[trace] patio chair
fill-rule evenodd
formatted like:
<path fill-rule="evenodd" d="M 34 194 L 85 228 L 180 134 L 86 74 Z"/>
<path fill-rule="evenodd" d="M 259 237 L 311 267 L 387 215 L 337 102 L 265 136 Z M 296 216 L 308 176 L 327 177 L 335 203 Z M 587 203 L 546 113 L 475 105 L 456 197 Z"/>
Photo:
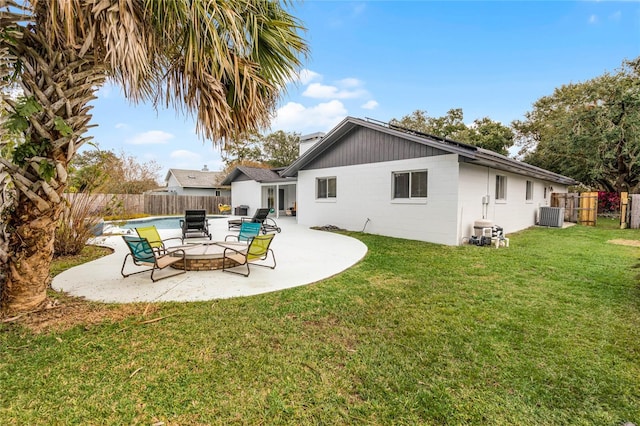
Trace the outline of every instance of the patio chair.
<path fill-rule="evenodd" d="M 209 231 L 207 219 L 205 210 L 186 210 L 184 219 L 180 220 L 180 224 L 182 231 L 182 243 L 186 238 L 197 237 L 208 237 L 211 241 L 211 234 Z"/>
<path fill-rule="evenodd" d="M 269 234 L 267 235 L 257 235 L 250 240 L 248 246 L 242 248 L 226 246 L 222 243 L 218 243 L 224 248 L 223 257 L 223 271 L 234 273 L 248 277 L 250 273 L 250 269 L 249 264 L 257 261 L 266 260 L 270 252 L 273 260 L 273 266 L 257 263 L 253 263 L 257 266 L 267 267 L 274 270 L 276 266 L 276 260 L 272 249 L 269 248 L 275 234 Z M 245 265 L 247 270 L 246 274 L 241 272 L 230 270 L 229 267 L 233 268 Z M 227 259 L 235 261 L 238 265 L 228 266 Z"/>
<path fill-rule="evenodd" d="M 179 237 L 175 237 L 169 238 L 163 240 L 160 236 L 156 226 L 151 226 L 143 227 L 139 227 L 135 228 L 137 233 L 140 238 L 146 238 L 153 249 L 157 250 L 161 254 L 167 253 L 167 248 L 165 244 L 166 241 L 175 240 L 183 240 Z"/>
<path fill-rule="evenodd" d="M 126 278 L 131 275 L 151 271 L 151 280 L 155 282 L 162 279 L 181 274 L 186 273 L 186 266 L 185 251 L 182 249 L 171 250 L 162 255 L 154 249 L 146 238 L 127 236 L 122 236 L 130 252 L 125 256 L 121 270 L 121 275 Z M 155 271 L 163 269 L 179 261 L 183 261 L 183 268 L 178 272 L 173 274 L 165 275 L 159 278 L 154 277 Z M 130 256 L 135 266 L 150 266 L 150 268 L 126 274 L 124 273 L 125 266 Z"/>
<path fill-rule="evenodd" d="M 240 229 L 241 225 L 245 222 L 260 223 L 262 233 L 265 234 L 268 232 L 273 231 L 280 233 L 281 232 L 281 228 L 277 226 L 276 222 L 272 219 L 268 217 L 270 210 L 269 208 L 258 208 L 253 217 L 243 217 L 239 219 L 228 220 L 228 230 L 236 229 Z"/>
<path fill-rule="evenodd" d="M 251 239 L 259 234 L 261 229 L 261 224 L 248 221 L 241 224 L 240 230 L 238 235 L 228 235 L 225 237 L 225 241 L 229 241 L 231 239 L 235 239 L 239 242 L 246 242 L 248 243 Z"/>

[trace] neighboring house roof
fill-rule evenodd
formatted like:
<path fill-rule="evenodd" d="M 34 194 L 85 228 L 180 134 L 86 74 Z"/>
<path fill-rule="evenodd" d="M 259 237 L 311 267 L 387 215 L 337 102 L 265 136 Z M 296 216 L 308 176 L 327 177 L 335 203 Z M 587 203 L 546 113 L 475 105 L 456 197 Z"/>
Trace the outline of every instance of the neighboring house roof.
<path fill-rule="evenodd" d="M 281 168 L 272 169 L 244 166 L 237 166 L 222 182 L 223 185 L 230 185 L 233 181 L 240 180 L 252 180 L 263 183 L 270 182 L 278 182 L 287 181 L 291 179 L 286 179 L 280 176 L 279 172 Z"/>
<path fill-rule="evenodd" d="M 225 186 L 221 181 L 224 177 L 223 172 L 216 172 L 196 170 L 174 169 L 169 169 L 165 178 L 165 182 L 168 182 L 172 174 L 180 186 L 184 188 L 219 188 Z"/>
<path fill-rule="evenodd" d="M 297 175 L 298 171 L 303 169 L 314 160 L 320 157 L 343 138 L 358 126 L 367 128 L 438 149 L 445 152 L 459 155 L 461 161 L 494 168 L 500 170 L 507 171 L 567 185 L 572 185 L 577 183 L 574 179 L 537 167 L 528 164 L 482 148 L 448 139 L 409 130 L 379 122 L 374 122 L 351 117 L 347 117 L 317 143 L 279 174 L 285 177 L 292 177 Z"/>

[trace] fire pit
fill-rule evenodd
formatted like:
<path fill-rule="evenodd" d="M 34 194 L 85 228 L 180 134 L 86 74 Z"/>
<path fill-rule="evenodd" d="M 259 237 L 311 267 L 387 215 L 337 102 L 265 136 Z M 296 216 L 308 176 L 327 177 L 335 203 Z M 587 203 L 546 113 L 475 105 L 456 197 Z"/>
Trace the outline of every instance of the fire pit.
<path fill-rule="evenodd" d="M 224 248 L 214 243 L 197 243 L 179 247 L 185 251 L 186 271 L 204 271 L 222 269 L 223 265 L 223 256 Z M 238 263 L 230 259 L 226 259 L 225 268 L 235 267 Z M 183 269 L 183 262 L 177 262 L 170 266 L 177 269 Z M 247 246 L 243 243 L 236 243 L 239 247 Z M 237 245 L 233 243 L 224 243 L 227 245 Z"/>

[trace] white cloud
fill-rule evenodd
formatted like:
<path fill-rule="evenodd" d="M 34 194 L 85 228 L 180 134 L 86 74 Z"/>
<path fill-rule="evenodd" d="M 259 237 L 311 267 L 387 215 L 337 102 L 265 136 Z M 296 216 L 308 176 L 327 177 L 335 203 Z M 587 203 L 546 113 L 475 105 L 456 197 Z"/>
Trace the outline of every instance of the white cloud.
<path fill-rule="evenodd" d="M 322 76 L 319 74 L 313 71 L 307 69 L 303 69 L 298 73 L 297 77 L 297 81 L 303 84 L 304 85 L 306 85 L 310 83 L 315 80 L 321 80 Z"/>
<path fill-rule="evenodd" d="M 365 103 L 366 104 L 361 105 L 361 108 L 369 110 L 372 110 L 378 107 L 379 106 L 378 102 L 374 100 L 371 100 Z"/>
<path fill-rule="evenodd" d="M 125 123 L 117 123 L 114 127 L 117 129 L 127 129 L 131 127 L 127 124 Z"/>
<path fill-rule="evenodd" d="M 589 21 L 588 21 L 590 24 L 594 24 L 598 22 L 598 16 L 594 14 L 589 17 Z"/>
<path fill-rule="evenodd" d="M 320 83 L 311 83 L 303 93 L 302 95 L 308 97 L 318 99 L 350 99 L 359 98 L 367 95 L 366 91 L 352 85 L 355 79 L 348 79 L 341 82 L 347 81 L 352 86 L 348 86 L 345 88 L 341 88 L 336 86 L 324 85 Z M 344 83 L 340 85 L 344 87 Z M 354 88 L 354 91 L 349 89 Z"/>
<path fill-rule="evenodd" d="M 320 103 L 310 106 L 292 100 L 278 109 L 275 117 L 272 121 L 271 129 L 303 133 L 322 131 L 328 131 L 348 115 L 346 103 L 349 108 L 359 106 L 365 109 L 377 109 L 378 104 L 364 87 L 364 82 L 358 78 L 350 77 L 340 79 L 331 84 L 322 84 L 322 75 L 309 70 L 303 70 L 299 76 L 299 81 L 307 84 L 300 96 L 323 101 Z M 350 104 L 346 101 L 355 101 Z"/>
<path fill-rule="evenodd" d="M 337 97 L 338 90 L 337 87 L 333 86 L 324 85 L 319 83 L 311 83 L 301 95 L 313 98 L 332 98 Z"/>
<path fill-rule="evenodd" d="M 333 100 L 328 102 L 319 104 L 311 107 L 306 107 L 300 103 L 290 102 L 278 109 L 276 117 L 272 122 L 272 129 L 303 133 L 321 131 L 328 131 L 341 121 L 347 115 L 347 111 L 343 104 L 338 100 Z"/>
<path fill-rule="evenodd" d="M 338 82 L 342 87 L 347 88 L 351 88 L 360 87 L 364 84 L 358 79 L 354 78 L 347 78 L 343 79 Z"/>
<path fill-rule="evenodd" d="M 166 144 L 169 140 L 174 138 L 173 134 L 159 130 L 154 130 L 140 133 L 129 139 L 126 142 L 130 144 L 137 145 L 162 144 Z"/>

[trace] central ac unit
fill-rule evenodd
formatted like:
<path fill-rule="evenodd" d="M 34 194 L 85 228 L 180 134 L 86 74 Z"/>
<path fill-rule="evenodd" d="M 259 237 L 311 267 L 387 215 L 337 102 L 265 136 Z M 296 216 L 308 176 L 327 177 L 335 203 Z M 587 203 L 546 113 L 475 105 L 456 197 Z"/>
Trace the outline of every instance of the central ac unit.
<path fill-rule="evenodd" d="M 560 207 L 540 207 L 538 224 L 541 226 L 558 227 L 562 227 L 564 222 L 564 208 Z"/>

